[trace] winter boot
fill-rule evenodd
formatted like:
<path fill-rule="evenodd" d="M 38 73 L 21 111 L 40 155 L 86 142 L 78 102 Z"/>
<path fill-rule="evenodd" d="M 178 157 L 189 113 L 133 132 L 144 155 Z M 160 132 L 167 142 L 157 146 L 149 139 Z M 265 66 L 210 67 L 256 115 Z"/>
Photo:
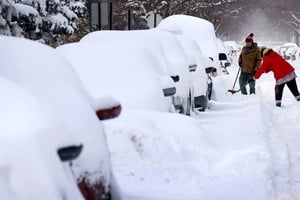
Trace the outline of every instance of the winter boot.
<path fill-rule="evenodd" d="M 281 107 L 281 101 L 276 101 L 276 105 L 277 107 Z"/>

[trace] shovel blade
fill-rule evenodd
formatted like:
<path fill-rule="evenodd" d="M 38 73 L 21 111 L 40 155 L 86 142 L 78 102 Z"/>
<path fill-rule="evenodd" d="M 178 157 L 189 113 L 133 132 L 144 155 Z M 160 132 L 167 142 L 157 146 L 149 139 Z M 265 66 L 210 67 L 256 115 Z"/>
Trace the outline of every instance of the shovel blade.
<path fill-rule="evenodd" d="M 232 89 L 230 89 L 227 91 L 233 94 L 234 94 L 239 91 Z"/>

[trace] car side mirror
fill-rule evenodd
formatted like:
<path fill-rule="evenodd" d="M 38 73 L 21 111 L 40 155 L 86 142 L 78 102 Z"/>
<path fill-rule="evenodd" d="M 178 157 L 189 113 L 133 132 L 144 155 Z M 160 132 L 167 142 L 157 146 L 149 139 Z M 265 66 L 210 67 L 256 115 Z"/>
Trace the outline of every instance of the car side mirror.
<path fill-rule="evenodd" d="M 195 72 L 197 68 L 197 64 L 192 64 L 194 65 L 189 65 L 189 72 Z"/>
<path fill-rule="evenodd" d="M 172 87 L 168 88 L 164 88 L 163 91 L 165 97 L 173 96 L 176 92 L 176 88 L 175 87 Z"/>
<path fill-rule="evenodd" d="M 177 76 L 171 76 L 171 78 L 172 78 L 174 82 L 178 82 L 180 80 L 179 75 L 175 75 Z"/>
<path fill-rule="evenodd" d="M 174 80 L 172 77 L 168 76 L 161 76 L 160 78 L 160 82 L 162 86 L 163 93 L 165 97 L 172 96 L 176 93 L 176 89 L 175 85 Z M 177 76 L 178 78 L 180 77 L 178 76 Z"/>
<path fill-rule="evenodd" d="M 224 53 L 219 53 L 219 59 L 220 61 L 225 60 L 227 60 L 227 55 Z"/>
<path fill-rule="evenodd" d="M 231 63 L 227 62 L 225 64 L 225 68 L 228 67 L 232 66 L 231 65 Z"/>
<path fill-rule="evenodd" d="M 217 71 L 218 70 L 214 67 L 209 67 L 205 68 L 205 70 L 207 74 L 212 73 Z"/>
<path fill-rule="evenodd" d="M 82 150 L 83 146 L 84 145 L 81 145 L 77 146 L 71 146 L 65 147 L 58 149 L 58 151 L 57 152 L 61 160 L 61 161 L 65 162 L 73 160 L 79 156 Z"/>
<path fill-rule="evenodd" d="M 122 109 L 120 103 L 112 98 L 108 97 L 102 97 L 104 98 L 97 99 L 94 106 L 96 114 L 99 120 L 103 120 L 112 119 L 118 117 L 120 114 Z"/>

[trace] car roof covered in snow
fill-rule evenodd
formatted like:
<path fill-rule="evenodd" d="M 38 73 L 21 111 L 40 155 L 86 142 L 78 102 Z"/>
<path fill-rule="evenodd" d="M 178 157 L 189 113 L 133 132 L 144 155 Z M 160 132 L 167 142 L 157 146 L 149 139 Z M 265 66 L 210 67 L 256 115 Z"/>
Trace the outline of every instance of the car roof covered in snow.
<path fill-rule="evenodd" d="M 213 57 L 217 61 L 218 49 L 216 42 L 216 37 L 214 27 L 212 23 L 206 20 L 199 18 L 191 16 L 183 15 L 172 15 L 162 20 L 157 27 L 160 30 L 168 31 L 174 34 L 181 35 L 185 35 L 190 38 L 195 40 L 201 49 L 204 56 L 209 57 Z"/>
<path fill-rule="evenodd" d="M 104 94 L 119 100 L 125 109 L 150 109 L 166 111 L 168 108 L 166 99 L 163 95 L 161 86 L 159 83 L 159 74 L 155 69 L 159 63 L 147 48 L 145 48 L 142 44 L 134 43 L 128 46 L 128 41 L 117 41 L 107 40 L 100 42 L 82 42 L 63 45 L 57 48 L 57 51 L 67 58 L 80 77 L 88 91 L 95 101 L 100 97 L 98 96 Z"/>

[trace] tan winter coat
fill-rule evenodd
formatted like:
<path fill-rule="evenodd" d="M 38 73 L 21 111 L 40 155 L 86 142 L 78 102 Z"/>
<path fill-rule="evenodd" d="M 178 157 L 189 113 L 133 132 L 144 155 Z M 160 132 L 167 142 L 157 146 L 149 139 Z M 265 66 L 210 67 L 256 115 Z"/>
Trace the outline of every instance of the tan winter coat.
<path fill-rule="evenodd" d="M 242 48 L 242 51 L 239 57 L 239 66 L 241 67 L 241 71 L 244 73 L 253 73 L 259 69 L 262 59 L 260 53 L 260 49 L 258 48 L 256 43 L 254 43 L 252 47 L 249 48 L 245 47 Z"/>

